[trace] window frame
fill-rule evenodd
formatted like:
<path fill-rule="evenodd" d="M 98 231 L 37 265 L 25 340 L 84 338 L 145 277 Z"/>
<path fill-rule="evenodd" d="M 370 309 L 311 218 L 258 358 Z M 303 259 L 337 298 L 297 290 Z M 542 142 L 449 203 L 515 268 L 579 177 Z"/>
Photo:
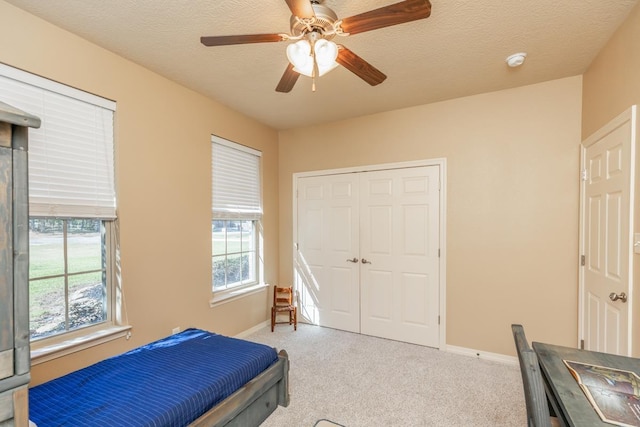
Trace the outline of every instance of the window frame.
<path fill-rule="evenodd" d="M 211 138 L 212 156 L 212 171 L 211 175 L 212 183 L 212 200 L 211 237 L 212 241 L 211 264 L 211 270 L 212 274 L 210 284 L 213 297 L 209 303 L 212 307 L 224 302 L 257 292 L 268 286 L 264 284 L 262 252 L 263 252 L 262 233 L 262 152 L 212 134 Z M 257 158 L 257 168 L 255 172 L 257 179 L 257 198 L 259 206 L 254 206 L 253 210 L 249 212 L 239 211 L 235 212 L 223 209 L 216 209 L 215 184 L 215 149 L 214 144 L 218 144 L 223 147 L 230 148 Z M 215 221 L 251 221 L 254 237 L 253 244 L 254 250 L 245 253 L 253 253 L 255 261 L 253 267 L 256 275 L 252 281 L 243 283 L 240 281 L 230 287 L 227 283 L 224 288 L 214 286 L 214 259 L 223 255 L 228 256 L 227 245 L 228 239 L 225 235 L 225 254 L 219 253 L 214 255 L 213 240 L 214 225 Z M 250 197 L 256 197 L 255 193 Z"/>
<path fill-rule="evenodd" d="M 98 208 L 92 213 L 76 215 L 76 210 L 73 214 L 53 213 L 39 215 L 34 213 L 32 217 L 66 217 L 96 219 L 103 222 L 105 230 L 105 254 L 107 289 L 106 288 L 107 321 L 31 341 L 31 364 L 35 365 L 103 343 L 122 337 L 129 337 L 131 328 L 128 324 L 128 317 L 125 310 L 119 262 L 119 229 L 115 202 L 117 198 L 115 191 L 116 180 L 115 173 L 115 156 L 111 159 L 114 205 L 106 210 Z M 54 81 L 5 64 L 0 64 L 0 78 L 14 80 L 20 84 L 29 85 L 36 88 L 111 111 L 113 120 L 109 132 L 111 148 L 115 151 L 116 102 L 112 100 Z M 23 101 L 8 98 L 4 100 L 19 108 Z M 29 108 L 20 108 L 29 112 Z"/>
<path fill-rule="evenodd" d="M 113 221 L 101 219 L 89 219 L 100 222 L 101 245 L 100 249 L 101 255 L 101 268 L 92 270 L 70 272 L 69 267 L 72 262 L 73 257 L 69 257 L 68 242 L 69 237 L 68 222 L 77 219 L 87 219 L 89 218 L 51 218 L 35 216 L 29 216 L 29 222 L 33 219 L 50 219 L 64 221 L 62 235 L 63 267 L 63 272 L 61 273 L 33 278 L 29 274 L 29 288 L 31 293 L 31 283 L 35 281 L 61 278 L 65 283 L 64 291 L 65 309 L 65 330 L 48 335 L 34 338 L 30 336 L 30 341 L 32 344 L 58 336 L 90 328 L 102 329 L 106 325 L 111 326 L 114 312 L 112 305 L 108 303 L 112 300 L 113 290 L 112 281 L 113 277 L 112 246 Z M 105 309 L 104 307 L 105 319 L 98 322 L 74 328 L 69 328 L 71 319 L 69 311 L 71 302 L 70 298 L 71 294 L 69 281 L 73 276 L 99 272 L 104 273 Z"/>
<path fill-rule="evenodd" d="M 212 282 L 212 289 L 213 293 L 222 292 L 243 287 L 253 286 L 259 283 L 260 278 L 259 273 L 259 260 L 258 245 L 259 241 L 257 232 L 259 228 L 258 220 L 252 219 L 239 219 L 235 218 L 231 219 L 215 218 L 212 221 L 212 234 L 214 228 L 213 224 L 216 222 L 251 222 L 252 248 L 254 249 L 245 251 L 242 245 L 243 240 L 241 234 L 240 239 L 240 251 L 229 252 L 229 248 L 228 227 L 225 227 L 225 232 L 224 241 L 225 249 L 224 253 L 218 254 L 213 253 L 213 234 L 212 237 L 212 275 L 213 273 L 215 259 L 223 257 L 227 261 L 230 256 L 239 256 L 241 260 L 245 253 L 250 257 L 253 256 L 253 263 L 249 263 L 249 271 L 253 270 L 252 278 L 246 282 L 242 280 L 242 269 L 241 272 L 241 280 L 237 282 L 228 283 L 228 274 L 229 268 L 225 268 L 225 285 L 217 287 Z M 211 281 L 215 282 L 215 274 Z M 240 231 L 242 234 L 242 226 Z"/>
<path fill-rule="evenodd" d="M 31 341 L 31 357 L 32 365 L 36 365 L 104 343 L 123 337 L 129 338 L 131 328 L 124 312 L 122 286 L 119 279 L 118 248 L 118 228 L 117 219 L 111 220 L 102 219 L 105 231 L 105 256 L 107 284 L 106 294 L 107 302 L 107 320 L 98 324 L 91 325 Z"/>

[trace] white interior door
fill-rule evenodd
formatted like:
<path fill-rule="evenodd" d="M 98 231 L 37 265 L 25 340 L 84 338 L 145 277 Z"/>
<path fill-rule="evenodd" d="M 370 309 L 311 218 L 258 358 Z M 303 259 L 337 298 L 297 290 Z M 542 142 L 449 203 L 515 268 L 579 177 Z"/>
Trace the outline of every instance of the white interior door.
<path fill-rule="evenodd" d="M 308 177 L 298 179 L 298 244 L 296 262 L 298 290 L 302 316 L 319 325 L 354 332 L 360 331 L 359 266 L 359 233 L 358 176 L 354 174 L 336 175 Z"/>
<path fill-rule="evenodd" d="M 582 189 L 582 224 L 581 237 L 583 258 L 581 295 L 582 333 L 585 349 L 630 356 L 631 348 L 631 310 L 632 258 L 631 232 L 635 147 L 635 106 L 617 118 L 582 143 L 583 184 Z"/>
<path fill-rule="evenodd" d="M 422 167 L 362 173 L 360 177 L 360 235 L 361 275 L 360 281 L 361 303 L 361 332 L 365 334 L 424 345 L 438 347 L 439 331 L 438 321 L 439 305 L 439 166 Z"/>

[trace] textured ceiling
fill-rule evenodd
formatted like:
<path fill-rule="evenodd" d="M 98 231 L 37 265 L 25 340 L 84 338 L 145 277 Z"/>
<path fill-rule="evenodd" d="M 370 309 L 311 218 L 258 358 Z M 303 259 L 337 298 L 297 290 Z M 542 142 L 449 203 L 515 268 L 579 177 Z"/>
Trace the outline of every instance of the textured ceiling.
<path fill-rule="evenodd" d="M 203 94 L 276 129 L 284 129 L 315 124 L 582 74 L 638 0 L 432 0 L 432 15 L 426 19 L 342 38 L 337 40 L 389 76 L 382 84 L 373 88 L 341 66 L 319 79 L 316 93 L 312 92 L 310 78 L 302 76 L 289 94 L 274 92 L 286 66 L 286 42 L 216 47 L 205 47 L 199 41 L 200 36 L 271 33 L 288 33 L 290 12 L 284 0 L 55 0 L 6 0 L 12 4 Z M 342 18 L 394 3 L 394 0 L 327 0 L 323 3 L 330 7 Z M 505 57 L 520 51 L 528 52 L 527 60 L 521 68 L 511 69 L 506 66 Z"/>

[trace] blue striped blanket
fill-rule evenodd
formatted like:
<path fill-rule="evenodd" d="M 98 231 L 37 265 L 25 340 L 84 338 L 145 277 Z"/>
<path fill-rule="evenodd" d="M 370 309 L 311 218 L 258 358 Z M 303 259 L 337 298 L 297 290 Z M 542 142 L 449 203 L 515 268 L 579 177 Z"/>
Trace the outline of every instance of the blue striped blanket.
<path fill-rule="evenodd" d="M 227 337 L 196 329 L 189 329 L 182 332 L 108 359 L 30 389 L 29 394 L 30 419 L 40 427 L 68 426 L 99 427 L 186 426 L 278 360 L 276 349 L 264 345 Z"/>

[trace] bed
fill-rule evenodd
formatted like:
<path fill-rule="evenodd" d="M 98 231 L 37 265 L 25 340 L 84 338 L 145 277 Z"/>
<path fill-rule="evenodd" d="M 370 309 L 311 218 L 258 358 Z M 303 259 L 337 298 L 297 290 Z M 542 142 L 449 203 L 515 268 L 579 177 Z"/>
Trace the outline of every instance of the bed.
<path fill-rule="evenodd" d="M 265 345 L 228 337 L 197 329 L 190 329 L 135 349 L 29 389 L 29 418 L 39 427 L 64 426 L 167 426 L 258 426 L 279 406 L 288 406 L 288 357 L 284 349 L 277 353 L 275 349 Z"/>

